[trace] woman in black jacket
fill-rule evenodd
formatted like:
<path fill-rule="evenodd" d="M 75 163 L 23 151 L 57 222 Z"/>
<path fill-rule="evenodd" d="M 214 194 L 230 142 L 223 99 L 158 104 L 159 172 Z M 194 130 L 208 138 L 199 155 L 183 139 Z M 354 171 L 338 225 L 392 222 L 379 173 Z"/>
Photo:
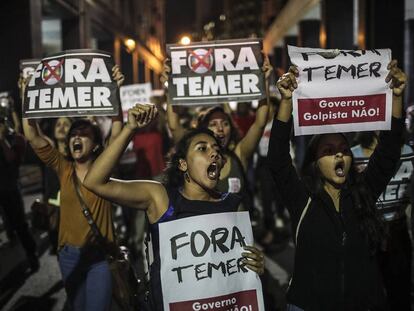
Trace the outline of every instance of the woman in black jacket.
<path fill-rule="evenodd" d="M 381 133 L 380 141 L 364 173 L 358 174 L 354 169 L 352 163 L 353 159 L 350 147 L 344 135 L 338 133 L 313 136 L 305 157 L 302 180 L 298 177 L 289 154 L 289 138 L 291 130 L 292 94 L 297 86 L 296 77 L 299 73 L 293 66 L 289 72 L 280 78 L 277 85 L 282 95 L 279 111 L 274 121 L 269 145 L 268 162 L 278 190 L 290 212 L 294 232 L 296 236 L 296 249 L 294 270 L 287 296 L 289 310 L 337 311 L 342 310 L 353 311 L 382 310 L 386 307 L 385 296 L 377 264 L 376 251 L 380 244 L 382 229 L 375 212 L 375 202 L 391 178 L 400 154 L 400 136 L 402 132 L 402 94 L 405 86 L 406 76 L 397 66 L 397 61 L 392 61 L 387 68 L 391 71 L 386 79 L 393 91 L 392 130 Z"/>

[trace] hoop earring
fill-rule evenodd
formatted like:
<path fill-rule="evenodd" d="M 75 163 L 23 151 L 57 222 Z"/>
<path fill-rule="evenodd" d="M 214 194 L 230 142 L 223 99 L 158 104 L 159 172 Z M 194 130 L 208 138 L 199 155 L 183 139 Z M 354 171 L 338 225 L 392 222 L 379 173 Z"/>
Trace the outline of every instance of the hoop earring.
<path fill-rule="evenodd" d="M 188 173 L 187 170 L 184 174 L 184 177 L 187 182 L 190 183 L 190 178 Z"/>

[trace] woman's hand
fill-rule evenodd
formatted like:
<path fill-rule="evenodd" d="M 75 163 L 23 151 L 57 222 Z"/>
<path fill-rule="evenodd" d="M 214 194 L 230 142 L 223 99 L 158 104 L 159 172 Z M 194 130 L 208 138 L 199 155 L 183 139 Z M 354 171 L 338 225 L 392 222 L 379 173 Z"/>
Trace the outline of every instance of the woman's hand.
<path fill-rule="evenodd" d="M 273 68 L 271 64 L 270 63 L 268 56 L 266 54 L 262 54 L 264 55 L 264 62 L 262 68 L 263 73 L 264 71 L 265 76 L 265 80 L 268 81 L 273 71 Z"/>
<path fill-rule="evenodd" d="M 155 105 L 151 104 L 136 104 L 134 107 L 128 110 L 128 120 L 126 126 L 127 127 L 132 131 L 134 131 L 139 128 L 143 128 L 149 124 L 154 120 L 156 116 L 158 111 Z"/>
<path fill-rule="evenodd" d="M 295 89 L 298 87 L 296 79 L 299 73 L 298 70 L 296 66 L 291 66 L 288 72 L 282 75 L 277 82 L 276 85 L 280 92 L 282 97 L 282 99 L 289 100 L 292 98 L 292 94 Z"/>
<path fill-rule="evenodd" d="M 164 61 L 163 66 L 163 70 L 160 77 L 160 82 L 162 83 L 163 87 L 165 86 L 165 82 L 167 82 L 169 77 L 169 75 L 171 71 L 170 59 L 168 58 L 167 57 Z"/>
<path fill-rule="evenodd" d="M 21 99 L 23 100 L 25 91 L 30 81 L 32 75 L 29 75 L 25 78 L 24 78 L 22 73 L 21 72 L 18 80 L 17 85 L 19 89 L 19 94 Z"/>
<path fill-rule="evenodd" d="M 407 77 L 405 73 L 399 68 L 397 66 L 398 63 L 397 60 L 393 60 L 388 64 L 387 69 L 390 70 L 385 80 L 388 84 L 391 80 L 390 87 L 393 91 L 393 95 L 398 97 L 402 95 L 404 91 L 406 85 Z"/>
<path fill-rule="evenodd" d="M 125 79 L 125 78 L 121 71 L 119 66 L 118 65 L 114 65 L 116 66 L 112 67 L 112 76 L 113 80 L 117 82 L 118 88 L 122 85 Z"/>
<path fill-rule="evenodd" d="M 244 250 L 249 251 L 247 252 L 243 252 L 242 255 L 244 258 L 242 262 L 244 263 L 246 267 L 252 271 L 256 272 L 257 274 L 262 275 L 264 272 L 264 266 L 265 268 L 264 260 L 264 256 L 262 252 L 254 246 L 244 246 Z"/>

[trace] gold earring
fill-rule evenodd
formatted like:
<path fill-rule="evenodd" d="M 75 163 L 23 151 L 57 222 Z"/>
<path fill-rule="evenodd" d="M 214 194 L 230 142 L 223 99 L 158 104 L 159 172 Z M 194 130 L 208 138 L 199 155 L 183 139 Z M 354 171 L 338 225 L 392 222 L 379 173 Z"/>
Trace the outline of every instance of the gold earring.
<path fill-rule="evenodd" d="M 190 178 L 188 173 L 187 170 L 184 174 L 184 177 L 187 182 L 190 183 Z"/>

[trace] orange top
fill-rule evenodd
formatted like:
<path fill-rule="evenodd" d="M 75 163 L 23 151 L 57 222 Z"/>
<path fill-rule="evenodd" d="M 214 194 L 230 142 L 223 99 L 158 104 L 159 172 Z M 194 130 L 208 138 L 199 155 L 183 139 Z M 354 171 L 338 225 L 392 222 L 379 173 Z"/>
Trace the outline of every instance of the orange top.
<path fill-rule="evenodd" d="M 75 172 L 72 162 L 68 160 L 55 149 L 51 145 L 33 150 L 46 165 L 51 167 L 56 171 L 60 181 L 61 190 L 60 205 L 60 217 L 58 247 L 59 249 L 66 244 L 78 247 L 83 247 L 92 233 L 89 225 L 84 215 L 78 198 L 76 192 L 72 177 Z M 99 197 L 87 189 L 79 182 L 81 192 L 86 204 L 91 212 L 93 218 L 103 236 L 109 241 L 114 241 L 111 203 Z"/>

